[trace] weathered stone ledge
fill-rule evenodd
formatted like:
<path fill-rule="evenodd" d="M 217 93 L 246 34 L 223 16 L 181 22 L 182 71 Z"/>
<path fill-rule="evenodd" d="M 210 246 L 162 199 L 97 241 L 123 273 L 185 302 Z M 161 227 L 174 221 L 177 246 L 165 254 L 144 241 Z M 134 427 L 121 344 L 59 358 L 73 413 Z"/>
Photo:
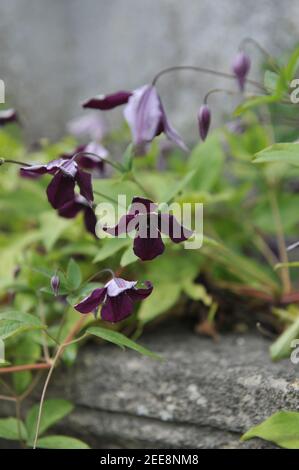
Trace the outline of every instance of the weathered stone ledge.
<path fill-rule="evenodd" d="M 255 335 L 223 335 L 219 343 L 197 336 L 182 325 L 167 326 L 143 336 L 141 342 L 164 357 L 165 361 L 160 363 L 130 351 L 123 351 L 114 346 L 90 344 L 82 349 L 76 366 L 56 373 L 48 396 L 69 398 L 76 404 L 76 411 L 60 425 L 60 431 L 83 438 L 94 447 L 193 448 L 271 448 L 271 444 L 258 440 L 241 443 L 238 438 L 246 430 L 280 409 L 297 410 L 299 406 L 299 369 L 288 360 L 272 364 L 268 352 L 269 343 L 264 339 Z"/>

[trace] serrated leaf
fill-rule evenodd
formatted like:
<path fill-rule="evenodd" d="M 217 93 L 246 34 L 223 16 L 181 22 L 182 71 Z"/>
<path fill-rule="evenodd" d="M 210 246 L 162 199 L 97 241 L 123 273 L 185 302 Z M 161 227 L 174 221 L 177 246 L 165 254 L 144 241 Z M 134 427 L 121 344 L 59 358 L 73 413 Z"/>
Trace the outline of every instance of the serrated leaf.
<path fill-rule="evenodd" d="M 252 428 L 242 436 L 241 440 L 245 441 L 254 437 L 258 437 L 276 444 L 283 448 L 292 449 L 299 449 L 299 413 L 290 411 L 279 411 L 260 424 Z"/>
<path fill-rule="evenodd" d="M 49 428 L 69 414 L 70 414 L 73 409 L 73 405 L 68 401 L 61 399 L 49 399 L 44 402 L 42 415 L 40 425 L 39 434 L 41 435 Z M 25 422 L 28 434 L 28 439 L 30 443 L 33 440 L 35 435 L 37 421 L 39 410 L 39 404 L 35 405 L 28 411 Z"/>
<path fill-rule="evenodd" d="M 87 333 L 98 337 L 121 347 L 126 347 L 138 352 L 143 355 L 151 357 L 155 359 L 161 359 L 161 357 L 148 349 L 140 345 L 127 337 L 121 333 L 111 330 L 100 327 L 92 327 L 87 329 Z"/>
<path fill-rule="evenodd" d="M 39 439 L 37 445 L 38 448 L 51 449 L 88 449 L 90 448 L 87 444 L 82 441 L 78 439 L 66 436 L 60 435 L 55 435 L 51 436 L 44 437 Z"/>
<path fill-rule="evenodd" d="M 23 440 L 27 440 L 27 434 L 26 429 L 22 421 L 19 421 L 15 418 L 3 418 L 5 419 L 0 419 L 0 438 L 6 439 L 9 440 L 19 440 L 19 430 L 18 430 L 20 427 L 21 436 Z"/>

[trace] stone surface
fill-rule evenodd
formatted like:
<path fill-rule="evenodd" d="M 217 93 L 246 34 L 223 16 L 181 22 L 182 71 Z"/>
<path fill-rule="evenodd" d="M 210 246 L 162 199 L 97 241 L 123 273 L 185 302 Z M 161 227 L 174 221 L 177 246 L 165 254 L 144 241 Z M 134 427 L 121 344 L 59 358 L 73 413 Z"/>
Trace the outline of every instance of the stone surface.
<path fill-rule="evenodd" d="M 5 80 L 8 101 L 19 109 L 29 139 L 45 136 L 55 137 L 64 133 L 66 120 L 81 112 L 79 104 L 83 99 L 95 93 L 108 92 L 121 88 L 130 89 L 148 82 L 159 69 L 176 64 L 195 64 L 227 70 L 241 40 L 248 35 L 256 38 L 272 53 L 280 52 L 293 45 L 298 39 L 298 27 L 299 3 L 292 0 L 250 0 L 246 1 L 234 0 L 197 1 L 191 0 L 91 0 L 83 2 L 79 0 L 50 1 L 44 0 L 7 0 L 0 3 L 0 78 Z M 231 85 L 215 78 L 186 72 L 164 77 L 159 85 L 166 107 L 179 130 L 193 139 L 197 139 L 196 113 L 205 93 L 212 88 Z M 214 124 L 223 111 L 229 112 L 233 108 L 231 99 L 221 95 L 212 98 Z M 261 54 L 249 46 L 248 51 L 252 56 L 255 66 L 261 61 Z M 252 76 L 258 75 L 255 67 Z M 112 119 L 120 114 L 115 112 Z"/>
<path fill-rule="evenodd" d="M 77 364 L 70 370 L 56 371 L 51 389 L 48 396 L 69 398 L 76 404 L 76 411 L 58 427 L 60 431 L 83 438 L 94 447 L 193 448 L 271 448 L 271 444 L 258 440 L 252 440 L 241 444 L 239 435 L 280 409 L 299 410 L 299 384 L 297 367 L 289 361 L 272 363 L 268 354 L 269 341 L 255 335 L 223 335 L 219 343 L 197 336 L 184 326 L 179 325 L 168 327 L 144 335 L 141 342 L 164 357 L 164 362 L 157 362 L 130 351 L 123 351 L 113 346 L 89 344 L 82 349 Z"/>

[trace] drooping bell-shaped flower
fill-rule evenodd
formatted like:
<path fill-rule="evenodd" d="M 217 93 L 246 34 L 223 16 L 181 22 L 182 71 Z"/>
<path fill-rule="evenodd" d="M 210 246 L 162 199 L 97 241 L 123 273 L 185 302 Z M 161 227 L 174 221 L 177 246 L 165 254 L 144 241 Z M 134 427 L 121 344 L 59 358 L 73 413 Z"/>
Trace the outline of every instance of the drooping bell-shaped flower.
<path fill-rule="evenodd" d="M 0 113 L 0 127 L 10 123 L 17 122 L 18 120 L 17 112 L 13 109 L 8 109 L 6 110 L 1 110 Z"/>
<path fill-rule="evenodd" d="M 172 214 L 162 214 L 158 212 L 158 206 L 149 199 L 138 197 L 134 197 L 130 208 L 127 214 L 121 217 L 118 224 L 114 227 L 103 227 L 103 230 L 116 237 L 123 233 L 128 233 L 135 230 L 136 235 L 134 239 L 133 248 L 134 254 L 143 261 L 151 260 L 162 254 L 165 248 L 161 235 L 161 233 L 168 235 L 171 240 L 175 243 L 179 243 L 185 241 L 190 238 L 193 232 L 182 226 Z"/>
<path fill-rule="evenodd" d="M 52 161 L 46 164 L 34 165 L 21 168 L 21 174 L 31 176 L 49 174 L 54 176 L 47 188 L 47 195 L 50 203 L 54 209 L 58 209 L 68 202 L 74 200 L 75 196 L 75 184 L 77 184 L 80 190 L 80 194 L 87 199 L 88 203 L 93 201 L 93 195 L 91 179 L 91 175 L 79 169 L 77 162 L 73 159 L 67 159 L 61 158 Z"/>
<path fill-rule="evenodd" d="M 199 108 L 198 115 L 198 119 L 199 133 L 202 140 L 205 141 L 206 137 L 207 137 L 210 126 L 211 120 L 211 113 L 209 107 L 205 104 Z"/>
<path fill-rule="evenodd" d="M 120 105 L 126 104 L 124 111 L 125 118 L 129 125 L 131 130 L 133 143 L 140 154 L 145 152 L 148 144 L 157 136 L 163 133 L 172 141 L 186 152 L 188 149 L 183 140 L 175 129 L 170 125 L 158 92 L 154 85 L 145 85 L 131 92 L 119 92 L 113 95 L 102 96 L 94 98 L 85 102 L 82 107 L 103 110 L 108 110 Z"/>
<path fill-rule="evenodd" d="M 92 204 L 87 201 L 87 199 L 80 195 L 75 195 L 74 199 L 68 202 L 58 209 L 58 214 L 62 217 L 70 219 L 75 217 L 81 212 L 83 212 L 84 221 L 87 231 L 91 233 L 92 235 L 96 236 L 96 228 L 97 220 Z"/>
<path fill-rule="evenodd" d="M 250 69 L 251 63 L 250 57 L 244 52 L 240 51 L 235 57 L 232 64 L 232 68 L 233 72 L 235 75 L 239 85 L 240 91 L 244 91 L 246 79 Z"/>
<path fill-rule="evenodd" d="M 114 277 L 102 288 L 98 288 L 93 291 L 79 303 L 74 306 L 75 309 L 81 313 L 85 314 L 96 311 L 102 304 L 101 314 L 101 318 L 106 321 L 115 323 L 121 321 L 133 313 L 134 302 L 147 298 L 151 293 L 153 289 L 152 284 L 147 280 L 141 288 L 137 288 L 137 281 L 128 281 L 121 278 Z"/>

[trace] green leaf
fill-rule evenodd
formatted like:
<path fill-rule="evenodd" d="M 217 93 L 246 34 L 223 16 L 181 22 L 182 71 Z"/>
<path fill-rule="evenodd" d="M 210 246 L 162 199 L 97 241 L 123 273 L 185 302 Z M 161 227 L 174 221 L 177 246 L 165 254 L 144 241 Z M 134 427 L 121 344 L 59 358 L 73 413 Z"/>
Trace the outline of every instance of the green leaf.
<path fill-rule="evenodd" d="M 71 290 L 75 290 L 78 289 L 82 281 L 82 277 L 81 272 L 79 265 L 75 262 L 75 260 L 71 258 L 68 264 L 67 271 L 67 283 Z"/>
<path fill-rule="evenodd" d="M 37 317 L 33 315 L 16 311 L 6 311 L 0 313 L 0 322 L 4 320 L 9 320 L 14 321 L 28 325 L 32 326 L 43 327 L 41 320 Z"/>
<path fill-rule="evenodd" d="M 161 359 L 160 356 L 152 352 L 148 349 L 142 346 L 118 332 L 100 327 L 92 327 L 87 329 L 87 333 L 98 337 L 121 347 L 126 347 L 138 352 L 143 355 L 148 356 L 155 359 Z"/>
<path fill-rule="evenodd" d="M 19 433 L 18 428 L 20 428 L 21 436 L 23 440 L 27 440 L 27 433 L 24 425 L 22 421 L 18 421 L 17 419 L 13 418 L 3 418 L 5 419 L 0 419 L 0 438 L 10 440 L 19 440 Z"/>
<path fill-rule="evenodd" d="M 42 233 L 41 239 L 47 251 L 51 251 L 54 246 L 56 242 L 64 231 L 70 226 L 70 220 L 59 217 L 54 211 L 50 211 L 41 215 L 41 235 Z"/>
<path fill-rule="evenodd" d="M 275 270 L 281 269 L 286 267 L 291 268 L 299 268 L 299 261 L 294 261 L 296 262 L 277 263 L 274 267 L 274 271 Z"/>
<path fill-rule="evenodd" d="M 269 92 L 273 92 L 276 89 L 280 76 L 275 72 L 268 70 L 266 70 L 264 77 L 264 83 L 265 89 L 266 87 Z"/>
<path fill-rule="evenodd" d="M 42 415 L 40 425 L 40 429 L 39 434 L 41 435 L 49 428 L 69 414 L 70 414 L 73 409 L 73 405 L 68 401 L 61 399 L 49 399 L 44 402 Z M 37 421 L 39 410 L 39 404 L 35 405 L 28 411 L 25 422 L 28 433 L 29 438 L 28 439 L 30 443 L 34 438 L 36 429 Z"/>
<path fill-rule="evenodd" d="M 281 99 L 281 95 L 280 93 L 276 93 L 272 95 L 270 95 L 254 96 L 249 98 L 238 106 L 235 110 L 234 112 L 234 116 L 239 116 L 250 109 L 259 106 L 274 103 L 280 100 Z"/>
<path fill-rule="evenodd" d="M 44 437 L 38 440 L 37 446 L 38 448 L 53 449 L 88 449 L 90 448 L 87 444 L 82 441 L 78 439 L 66 436 L 60 435 L 54 435 L 50 436 Z"/>
<path fill-rule="evenodd" d="M 299 449 L 299 412 L 286 411 L 282 410 L 277 412 L 260 424 L 252 428 L 243 435 L 241 439 L 245 441 L 255 437 L 258 437 L 276 444 L 281 447 L 289 449 Z"/>
<path fill-rule="evenodd" d="M 119 251 L 128 245 L 131 241 L 130 239 L 126 238 L 107 238 L 102 241 L 102 246 L 103 247 L 99 248 L 97 256 L 94 258 L 93 263 L 96 263 L 104 260 L 114 255 Z"/>
<path fill-rule="evenodd" d="M 138 313 L 138 318 L 142 324 L 145 324 L 152 320 L 161 314 L 167 311 L 176 304 L 180 296 L 181 290 L 181 285 L 174 283 L 161 282 L 155 286 L 152 293 L 142 304 Z"/>
<path fill-rule="evenodd" d="M 207 292 L 205 287 L 201 284 L 196 284 L 190 281 L 187 281 L 183 286 L 184 291 L 188 296 L 194 300 L 201 301 L 207 306 L 211 306 L 212 302 L 212 298 Z"/>
<path fill-rule="evenodd" d="M 291 346 L 291 342 L 295 339 L 299 338 L 299 318 L 294 321 L 294 323 L 287 328 L 270 347 L 270 353 L 272 360 L 278 360 L 284 358 L 289 357 L 292 349 Z"/>
<path fill-rule="evenodd" d="M 257 153 L 254 158 L 253 163 L 268 163 L 279 162 L 288 163 L 299 167 L 299 143 L 277 143 Z"/>
<path fill-rule="evenodd" d="M 125 267 L 137 261 L 138 259 L 138 258 L 133 251 L 133 249 L 131 245 L 124 251 L 120 261 L 120 265 L 121 267 Z"/>

